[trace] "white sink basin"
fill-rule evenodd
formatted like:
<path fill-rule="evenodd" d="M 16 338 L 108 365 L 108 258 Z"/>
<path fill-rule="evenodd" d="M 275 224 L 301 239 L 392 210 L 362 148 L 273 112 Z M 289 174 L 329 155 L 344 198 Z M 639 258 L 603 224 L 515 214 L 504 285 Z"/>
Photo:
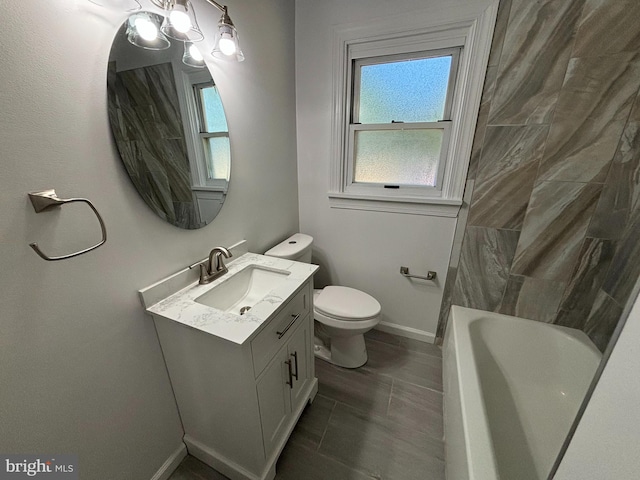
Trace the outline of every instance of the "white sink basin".
<path fill-rule="evenodd" d="M 241 315 L 263 299 L 266 295 L 286 279 L 290 272 L 282 270 L 270 269 L 256 265 L 251 265 L 232 275 L 206 293 L 195 299 L 198 303 L 224 311 Z"/>

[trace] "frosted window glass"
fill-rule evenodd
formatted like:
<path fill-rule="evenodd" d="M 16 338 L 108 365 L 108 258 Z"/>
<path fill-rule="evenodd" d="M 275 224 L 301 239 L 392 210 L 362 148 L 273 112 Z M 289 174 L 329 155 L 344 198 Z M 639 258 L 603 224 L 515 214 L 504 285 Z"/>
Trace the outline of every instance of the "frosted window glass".
<path fill-rule="evenodd" d="M 439 129 L 423 129 L 419 130 L 391 130 L 355 131 L 354 174 L 354 182 L 378 183 L 423 186 L 435 186 L 436 182 L 437 169 L 443 137 L 443 131 Z"/>
<path fill-rule="evenodd" d="M 202 102 L 204 113 L 204 132 L 212 133 L 213 132 L 224 132 L 228 131 L 228 128 L 221 100 L 218 92 L 215 86 L 201 88 Z"/>
<path fill-rule="evenodd" d="M 221 179 L 228 180 L 229 176 L 230 152 L 229 137 L 211 137 L 205 139 L 205 149 L 207 153 L 207 174 L 208 180 L 212 180 Z"/>
<path fill-rule="evenodd" d="M 360 97 L 358 122 L 365 124 L 370 123 L 389 123 L 393 120 L 408 122 L 433 122 L 443 119 L 445 103 L 452 61 L 452 56 L 439 57 L 415 60 L 409 60 L 373 65 L 361 66 Z"/>

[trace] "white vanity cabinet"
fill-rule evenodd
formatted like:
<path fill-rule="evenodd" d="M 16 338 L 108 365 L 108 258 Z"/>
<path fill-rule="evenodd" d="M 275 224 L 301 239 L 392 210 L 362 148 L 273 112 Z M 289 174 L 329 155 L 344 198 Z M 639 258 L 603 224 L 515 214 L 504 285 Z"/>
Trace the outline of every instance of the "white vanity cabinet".
<path fill-rule="evenodd" d="M 260 406 L 262 430 L 265 452 L 267 456 L 277 448 L 279 440 L 285 432 L 293 416 L 307 400 L 307 389 L 311 380 L 309 354 L 309 322 L 304 321 L 293 334 L 286 347 L 281 349 L 258 379 L 257 383 L 258 401 Z"/>
<path fill-rule="evenodd" d="M 307 402 L 313 400 L 317 389 L 313 359 L 313 291 L 312 278 L 308 278 L 284 303 L 241 344 L 236 343 L 152 312 L 185 432 L 184 441 L 190 453 L 232 479 L 266 480 L 274 478 L 276 461 Z"/>

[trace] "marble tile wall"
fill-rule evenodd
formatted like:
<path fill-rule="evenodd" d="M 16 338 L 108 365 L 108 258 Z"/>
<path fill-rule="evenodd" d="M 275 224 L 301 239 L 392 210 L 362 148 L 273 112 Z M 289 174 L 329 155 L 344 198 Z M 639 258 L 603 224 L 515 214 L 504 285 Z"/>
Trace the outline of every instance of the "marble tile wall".
<path fill-rule="evenodd" d="M 457 225 L 456 237 L 462 238 L 462 247 L 453 251 L 440 316 L 438 336 L 442 338 L 451 304 L 497 312 L 583 329 L 603 351 L 640 273 L 640 26 L 640 3 L 636 0 L 502 0 L 500 4 L 467 181 L 469 204 L 465 204 Z"/>
<path fill-rule="evenodd" d="M 109 117 L 117 147 L 129 176 L 146 203 L 163 219 L 182 228 L 197 228 L 202 225 L 191 189 L 191 175 L 173 71 L 170 63 L 159 64 L 120 72 L 116 72 L 115 61 L 109 64 L 108 95 Z"/>

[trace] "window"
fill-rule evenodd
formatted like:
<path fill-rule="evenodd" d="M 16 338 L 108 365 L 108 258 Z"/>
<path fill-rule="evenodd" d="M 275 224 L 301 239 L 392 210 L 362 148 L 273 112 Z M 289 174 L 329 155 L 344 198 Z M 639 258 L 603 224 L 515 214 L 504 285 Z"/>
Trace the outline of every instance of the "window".
<path fill-rule="evenodd" d="M 451 106 L 460 49 L 358 59 L 353 61 L 351 115 L 348 144 L 348 183 L 354 187 L 400 189 L 405 193 L 420 195 L 422 190 L 432 188 L 441 189 L 443 169 L 439 167 L 445 162 L 450 130 Z"/>
<path fill-rule="evenodd" d="M 193 85 L 198 114 L 199 135 L 201 139 L 206 166 L 206 183 L 211 184 L 218 180 L 228 181 L 229 177 L 230 155 L 229 135 L 228 128 L 221 100 L 216 87 L 212 81 Z"/>
<path fill-rule="evenodd" d="M 497 9 L 497 1 L 487 0 L 467 9 L 449 8 L 444 2 L 426 11 L 334 28 L 333 134 L 329 198 L 332 207 L 431 215 L 456 216 L 461 204 Z"/>
<path fill-rule="evenodd" d="M 210 198 L 214 191 L 219 194 L 226 195 L 230 173 L 230 146 L 229 131 L 220 94 L 211 75 L 207 69 L 183 69 L 181 61 L 178 68 L 174 67 L 174 71 L 185 135 L 191 173 L 191 189 L 201 198 L 207 191 Z"/>

